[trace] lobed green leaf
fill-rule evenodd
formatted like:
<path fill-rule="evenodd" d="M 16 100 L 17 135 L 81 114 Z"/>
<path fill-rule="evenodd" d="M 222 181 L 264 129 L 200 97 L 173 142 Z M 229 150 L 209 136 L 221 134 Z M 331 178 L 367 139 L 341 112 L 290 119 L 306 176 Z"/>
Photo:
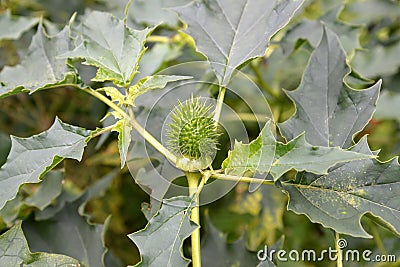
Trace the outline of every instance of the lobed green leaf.
<path fill-rule="evenodd" d="M 292 169 L 300 171 L 308 171 L 317 174 L 323 174 L 327 173 L 328 169 L 339 163 L 344 162 L 369 158 L 374 157 L 369 154 L 365 154 L 344 150 L 339 147 L 331 147 L 313 146 L 306 141 L 303 133 L 285 144 L 276 141 L 270 128 L 270 120 L 264 127 L 258 137 L 249 144 L 243 144 L 240 142 L 236 142 L 233 150 L 229 152 L 228 156 L 223 163 L 222 166 L 227 174 L 239 175 L 243 175 L 248 171 L 255 173 L 263 173 L 270 172 L 274 180 L 278 180 L 283 174 Z"/>
<path fill-rule="evenodd" d="M 30 17 L 16 16 L 11 16 L 11 11 L 8 9 L 0 15 L 0 40 L 5 39 L 19 39 L 23 33 L 29 30 L 39 22 L 39 18 Z"/>
<path fill-rule="evenodd" d="M 2 208 L 7 201 L 15 197 L 20 186 L 25 183 L 38 183 L 43 176 L 65 158 L 81 160 L 85 146 L 90 132 L 84 129 L 66 124 L 57 118 L 50 129 L 37 135 L 27 138 L 20 138 L 12 136 L 12 140 L 11 151 L 6 163 L 0 168 L 0 208 Z"/>
<path fill-rule="evenodd" d="M 355 90 L 348 87 L 343 80 L 350 70 L 346 63 L 346 57 L 337 35 L 326 27 L 324 27 L 323 36 L 318 46 L 312 54 L 309 62 L 302 79 L 300 86 L 294 91 L 286 91 L 286 94 L 296 103 L 296 113 L 288 120 L 278 125 L 284 136 L 291 139 L 303 132 L 307 141 L 313 145 L 322 146 L 338 146 L 347 148 L 353 145 L 353 136 L 364 128 L 372 116 L 374 111 L 379 92 L 381 81 L 367 89 L 363 90 Z"/>
<path fill-rule="evenodd" d="M 42 253 L 31 253 L 28 246 L 26 239 L 21 227 L 21 223 L 18 223 L 6 232 L 0 236 L 0 266 L 16 266 L 45 267 L 62 266 L 75 267 L 79 267 L 80 265 L 79 261 L 67 256 L 54 254 Z"/>
<path fill-rule="evenodd" d="M 63 57 L 77 58 L 81 58 L 85 59 L 85 64 L 98 67 L 97 75 L 91 80 L 100 82 L 111 81 L 115 84 L 120 86 L 127 87 L 131 82 L 138 69 L 138 64 L 145 51 L 144 44 L 148 35 L 152 32 L 153 29 L 135 30 L 124 24 L 124 21 L 119 19 L 108 13 L 97 11 L 92 11 L 86 17 L 82 25 L 82 43 L 72 51 L 63 54 Z"/>
<path fill-rule="evenodd" d="M 20 64 L 12 67 L 6 65 L 0 74 L 0 99 L 11 95 L 23 92 L 28 92 L 32 93 L 36 91 L 62 85 L 77 84 L 78 80 L 75 70 L 66 64 L 65 60 L 57 57 L 73 48 L 72 42 L 69 36 L 69 28 L 67 26 L 55 36 L 48 36 L 45 31 L 42 24 L 39 24 L 38 30 L 32 39 L 27 55 Z"/>
<path fill-rule="evenodd" d="M 97 267 L 104 266 L 104 257 L 107 251 L 105 247 L 104 234 L 108 227 L 109 222 L 109 218 L 105 221 L 104 225 L 93 224 L 89 224 L 85 218 L 78 213 L 79 208 L 90 198 L 90 193 L 86 193 L 75 199 L 74 201 L 65 203 L 61 210 L 55 213 L 48 220 L 35 221 L 31 219 L 24 221 L 23 228 L 31 248 L 36 251 L 45 251 L 49 253 L 60 253 L 72 256 L 80 261 L 84 266 L 91 267 Z"/>
<path fill-rule="evenodd" d="M 305 214 L 314 222 L 320 223 L 325 227 L 331 228 L 338 232 L 358 237 L 371 237 L 362 227 L 360 221 L 361 217 L 366 214 L 372 214 L 378 221 L 398 235 L 400 234 L 400 198 L 398 193 L 400 189 L 400 166 L 396 158 L 388 162 L 382 164 L 374 159 L 369 159 L 345 163 L 329 170 L 328 174 L 321 176 L 317 176 L 308 174 L 304 174 L 297 179 L 293 184 L 283 184 L 283 188 L 287 191 L 290 197 L 288 209 L 300 214 Z M 356 146 L 351 149 L 354 152 L 368 153 L 372 155 L 365 137 Z"/>
<path fill-rule="evenodd" d="M 139 248 L 141 255 L 141 262 L 134 266 L 166 266 L 170 267 L 175 266 L 187 266 L 191 262 L 182 255 L 182 246 L 183 242 L 198 226 L 191 222 L 189 218 L 191 203 L 191 199 L 188 197 L 175 197 L 175 198 L 164 200 L 161 208 L 155 216 L 150 220 L 145 229 L 139 231 L 129 235 L 128 236 Z"/>
<path fill-rule="evenodd" d="M 188 25 L 188 27 L 185 31 L 194 38 L 198 50 L 205 55 L 212 66 L 221 85 L 224 86 L 228 84 L 235 69 L 250 59 L 263 56 L 266 51 L 271 36 L 287 24 L 296 11 L 302 4 L 303 0 L 266 1 L 262 0 L 231 0 L 227 1 L 215 0 L 213 1 L 194 1 L 186 6 L 173 8 Z"/>

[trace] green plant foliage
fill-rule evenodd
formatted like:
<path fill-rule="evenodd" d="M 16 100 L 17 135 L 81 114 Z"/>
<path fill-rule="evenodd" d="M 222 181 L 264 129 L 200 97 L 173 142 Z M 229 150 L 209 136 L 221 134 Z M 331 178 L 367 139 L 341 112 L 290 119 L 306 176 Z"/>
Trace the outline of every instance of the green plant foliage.
<path fill-rule="evenodd" d="M 92 80 L 100 82 L 105 81 L 111 81 L 117 85 L 122 86 L 128 86 L 136 73 L 138 68 L 138 63 L 144 52 L 144 43 L 147 36 L 151 33 L 152 29 L 147 29 L 140 31 L 134 30 L 127 26 L 120 20 L 108 13 L 92 11 L 86 17 L 81 29 L 83 39 L 80 45 L 76 47 L 73 51 L 63 54 L 63 57 L 77 58 L 81 58 L 85 59 L 85 64 L 98 67 L 96 75 Z"/>
<path fill-rule="evenodd" d="M 23 225 L 23 229 L 27 233 L 29 246 L 36 251 L 45 251 L 51 253 L 59 253 L 72 256 L 80 261 L 85 266 L 104 266 L 104 256 L 107 251 L 104 245 L 103 232 L 108 228 L 108 220 L 102 225 L 89 225 L 84 217 L 78 213 L 78 209 L 87 198 L 85 194 L 72 202 L 67 202 L 63 208 L 48 220 L 38 221 L 31 221 L 27 220 Z"/>
<path fill-rule="evenodd" d="M 316 20 L 304 19 L 289 31 L 283 38 L 283 47 L 290 51 L 296 41 L 300 39 L 308 40 L 313 47 L 317 47 L 323 33 L 323 29 L 321 26 L 321 22 L 338 35 L 338 36 L 343 47 L 347 54 L 351 54 L 354 49 L 360 48 L 359 38 L 362 27 L 359 25 L 354 25 L 344 22 L 337 17 L 340 13 L 342 9 L 342 3 L 339 3 L 338 5 Z"/>
<path fill-rule="evenodd" d="M 177 27 L 179 22 L 178 16 L 168 8 L 179 6 L 189 3 L 191 1 L 185 0 L 172 0 L 168 1 L 158 0 L 136 0 L 132 2 L 130 10 L 131 10 L 130 14 L 132 14 L 134 21 L 138 23 L 150 26 L 154 26 L 162 23 L 171 27 Z"/>
<path fill-rule="evenodd" d="M 194 0 L 81 0 L 0 1 L 0 250 L 0 266 L 80 266 L 109 267 L 132 266 L 267 266 L 354 267 L 367 265 L 372 267 L 395 266 L 398 262 L 385 263 L 332 260 L 297 262 L 276 257 L 262 261 L 263 249 L 283 251 L 312 249 L 318 252 L 334 246 L 338 238 L 346 239 L 349 250 L 372 251 L 374 255 L 395 255 L 400 260 L 400 167 L 397 157 L 400 153 L 399 72 L 400 14 L 399 1 L 389 0 Z"/>
<path fill-rule="evenodd" d="M 72 42 L 69 36 L 69 27 L 67 26 L 55 36 L 49 36 L 46 34 L 42 24 L 39 24 L 37 31 L 33 38 L 27 55 L 20 64 L 12 67 L 6 66 L 0 74 L 0 99 L 10 95 L 22 92 L 34 92 L 38 90 L 50 88 L 67 84 L 77 84 L 77 79 L 75 71 L 65 63 L 65 59 L 58 58 L 58 56 L 68 51 L 72 48 Z"/>
<path fill-rule="evenodd" d="M 189 76 L 160 75 L 155 75 L 153 76 L 148 76 L 143 78 L 139 80 L 136 84 L 129 87 L 127 99 L 126 98 L 127 103 L 131 105 L 135 105 L 134 102 L 137 97 L 147 92 L 148 91 L 156 89 L 161 89 L 165 88 L 168 83 L 184 80 L 193 78 Z"/>
<path fill-rule="evenodd" d="M 283 185 L 284 189 L 288 192 L 290 199 L 288 208 L 298 213 L 304 213 L 313 221 L 334 229 L 338 232 L 354 236 L 363 237 L 371 237 L 362 227 L 360 223 L 361 217 L 366 214 L 371 214 L 377 218 L 381 223 L 397 234 L 400 234 L 399 221 L 399 209 L 400 199 L 398 193 L 400 183 L 399 178 L 399 166 L 398 159 L 396 158 L 388 162 L 384 163 L 377 162 L 376 159 L 356 161 L 343 164 L 331 169 L 328 174 L 323 176 L 305 175 L 305 177 L 300 176 L 294 185 Z M 350 150 L 364 153 L 371 153 L 365 138 Z"/>
<path fill-rule="evenodd" d="M 12 17 L 11 14 L 10 10 L 7 10 L 1 14 L 0 17 L 0 40 L 5 39 L 19 39 L 22 34 L 30 29 L 34 26 L 39 22 L 39 18 L 24 17 L 20 16 Z"/>
<path fill-rule="evenodd" d="M 155 75 L 153 76 L 148 76 L 141 79 L 135 84 L 129 87 L 127 94 L 123 95 L 117 88 L 113 87 L 107 87 L 101 88 L 111 99 L 112 101 L 117 102 L 118 106 L 124 107 L 135 106 L 135 99 L 139 96 L 151 90 L 164 88 L 168 83 L 192 78 L 187 76 L 181 76 Z M 114 117 L 118 120 L 115 124 L 112 130 L 118 132 L 118 145 L 120 154 L 121 162 L 121 168 L 123 168 L 126 162 L 127 158 L 128 150 L 132 141 L 131 136 L 132 126 L 129 118 L 123 118 L 118 112 L 113 112 Z"/>
<path fill-rule="evenodd" d="M 345 54 L 335 33 L 325 27 L 323 36 L 320 43 L 313 53 L 303 76 L 302 81 L 298 89 L 294 91 L 285 91 L 296 104 L 296 112 L 290 119 L 279 125 L 283 135 L 287 138 L 291 139 L 305 131 L 306 140 L 313 145 L 324 146 L 339 146 L 345 148 L 350 147 L 353 143 L 353 136 L 363 128 L 370 119 L 374 111 L 379 92 L 381 80 L 368 89 L 362 90 L 354 90 L 349 88 L 343 81 L 344 77 L 350 72 L 346 62 Z M 316 103 L 324 103 L 322 106 Z"/>
<path fill-rule="evenodd" d="M 10 154 L 7 161 L 0 170 L 0 187 L 6 189 L 1 191 L 0 196 L 0 206 L 3 207 L 5 202 L 15 197 L 21 184 L 28 183 L 35 183 L 39 182 L 41 177 L 54 167 L 65 158 L 81 160 L 84 148 L 86 145 L 89 133 L 87 130 L 66 124 L 57 119 L 49 130 L 38 135 L 27 138 L 12 137 L 12 145 Z"/>
<path fill-rule="evenodd" d="M 293 14 L 299 7 L 304 2 L 300 0 L 290 1 L 283 1 L 241 0 L 239 1 L 223 1 L 193 2 L 188 5 L 174 9 L 188 25 L 186 32 L 192 36 L 195 40 L 197 49 L 206 56 L 213 67 L 220 84 L 224 86 L 228 84 L 235 69 L 250 59 L 257 57 L 263 56 L 268 45 L 269 40 L 274 33 L 287 24 Z"/>
<path fill-rule="evenodd" d="M 198 226 L 193 223 L 189 220 L 189 216 L 191 204 L 191 199 L 187 197 L 179 197 L 175 198 L 164 200 L 161 208 L 149 222 L 145 229 L 139 231 L 129 235 L 129 238 L 133 240 L 138 246 L 142 254 L 142 261 L 134 266 L 161 266 L 187 266 L 190 261 L 183 257 L 181 246 L 183 242 Z"/>
<path fill-rule="evenodd" d="M 376 77 L 396 74 L 398 69 L 400 66 L 400 60 L 398 56 L 400 52 L 400 41 L 387 47 L 380 45 L 375 46 L 367 51 L 357 53 L 355 57 L 352 61 L 352 64 L 357 71 L 368 77 Z"/>
<path fill-rule="evenodd" d="M 62 190 L 62 185 L 63 173 L 60 171 L 54 170 L 56 171 L 51 171 L 46 174 L 43 178 L 38 189 L 32 194 L 24 200 L 27 205 L 36 207 L 41 210 L 42 210 L 51 204 L 53 200 L 57 198 L 61 194 Z"/>
<path fill-rule="evenodd" d="M 118 132 L 118 144 L 121 160 L 121 168 L 123 168 L 126 162 L 129 146 L 131 142 L 131 135 L 132 127 L 128 119 L 122 118 L 114 125 L 113 130 Z"/>
<path fill-rule="evenodd" d="M 237 141 L 233 150 L 229 152 L 229 156 L 223 163 L 223 167 L 228 174 L 243 175 L 248 171 L 255 173 L 264 173 L 269 172 L 275 180 L 279 179 L 284 173 L 292 169 L 300 171 L 306 170 L 313 173 L 320 174 L 326 173 L 329 168 L 339 163 L 344 162 L 363 159 L 371 157 L 370 155 L 348 151 L 342 149 L 338 147 L 323 147 L 310 145 L 305 139 L 304 135 L 299 136 L 285 144 L 276 141 L 270 129 L 270 122 L 265 125 L 258 138 L 254 140 L 249 144 L 243 144 Z"/>
<path fill-rule="evenodd" d="M 76 260 L 72 258 L 62 255 L 43 253 L 31 253 L 29 250 L 28 245 L 23 232 L 21 228 L 21 223 L 14 225 L 10 230 L 0 236 L 0 264 L 3 266 L 49 267 L 52 266 L 80 266 L 80 263 Z"/>

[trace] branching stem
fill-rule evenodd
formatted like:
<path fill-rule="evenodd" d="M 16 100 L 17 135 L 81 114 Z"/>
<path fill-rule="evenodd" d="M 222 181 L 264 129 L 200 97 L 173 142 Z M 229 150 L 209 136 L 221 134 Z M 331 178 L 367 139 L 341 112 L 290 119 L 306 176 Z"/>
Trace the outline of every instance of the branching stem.
<path fill-rule="evenodd" d="M 134 129 L 148 142 L 156 149 L 173 163 L 177 162 L 176 161 L 176 156 L 174 155 L 166 148 L 155 138 L 138 123 L 134 117 L 128 114 L 120 107 L 114 103 L 108 98 L 97 91 L 90 88 L 83 88 L 82 90 L 92 95 L 109 106 L 109 107 L 113 109 L 123 117 L 123 118 L 128 119 Z"/>
<path fill-rule="evenodd" d="M 94 138 L 103 134 L 110 131 L 114 128 L 114 125 L 112 125 L 107 127 L 106 127 L 95 133 L 96 134 L 91 135 L 91 138 Z"/>

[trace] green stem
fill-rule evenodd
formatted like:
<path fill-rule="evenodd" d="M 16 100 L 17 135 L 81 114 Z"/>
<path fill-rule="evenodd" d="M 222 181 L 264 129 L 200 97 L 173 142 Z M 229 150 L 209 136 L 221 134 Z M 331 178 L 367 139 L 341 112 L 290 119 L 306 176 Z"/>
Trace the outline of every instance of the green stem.
<path fill-rule="evenodd" d="M 204 179 L 202 179 L 202 184 L 199 185 L 199 179 L 202 175 L 199 173 L 186 172 L 186 176 L 188 181 L 189 191 L 189 195 L 194 198 L 194 206 L 191 211 L 191 220 L 200 226 L 199 202 L 199 195 L 202 188 L 204 184 Z M 201 259 L 200 238 L 200 228 L 195 229 L 191 234 L 192 256 L 192 267 L 201 267 Z"/>
<path fill-rule="evenodd" d="M 82 90 L 92 95 L 106 104 L 120 114 L 123 118 L 128 119 L 134 129 L 148 142 L 156 149 L 173 163 L 177 162 L 176 161 L 176 156 L 174 155 L 166 148 L 155 138 L 148 132 L 135 120 L 133 116 L 129 116 L 124 110 L 114 103 L 108 98 L 97 91 L 90 88 L 82 88 Z"/>
<path fill-rule="evenodd" d="M 113 125 L 106 127 L 97 132 L 90 137 L 93 138 L 94 138 L 103 134 L 107 132 L 112 131 L 112 130 L 114 127 L 114 125 Z"/>
<path fill-rule="evenodd" d="M 171 42 L 171 38 L 164 36 L 159 36 L 151 35 L 153 36 L 149 36 L 146 38 L 146 42 L 152 42 L 165 43 L 169 43 Z"/>
<path fill-rule="evenodd" d="M 222 85 L 219 89 L 219 95 L 218 93 L 217 103 L 215 108 L 214 119 L 216 125 L 218 126 L 221 113 L 225 95 L 226 91 L 226 87 L 222 87 Z"/>
<path fill-rule="evenodd" d="M 213 178 L 223 180 L 233 181 L 242 182 L 253 183 L 270 185 L 274 185 L 275 182 L 274 181 L 261 179 L 258 178 L 244 177 L 232 175 L 228 175 L 224 174 L 212 173 L 214 174 L 211 174 L 210 178 Z"/>
<path fill-rule="evenodd" d="M 339 246 L 338 242 L 340 238 L 339 233 L 335 232 L 335 245 L 337 253 L 337 267 L 343 267 L 343 259 L 342 250 Z"/>

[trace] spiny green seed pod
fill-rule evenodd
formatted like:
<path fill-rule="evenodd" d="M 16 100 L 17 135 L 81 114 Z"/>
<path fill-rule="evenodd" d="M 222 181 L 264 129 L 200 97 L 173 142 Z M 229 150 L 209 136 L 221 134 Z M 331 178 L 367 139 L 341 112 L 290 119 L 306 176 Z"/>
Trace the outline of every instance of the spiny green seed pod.
<path fill-rule="evenodd" d="M 168 145 L 170 149 L 177 157 L 176 166 L 185 171 L 197 171 L 206 168 L 211 165 L 213 159 L 216 153 L 219 134 L 213 118 L 213 114 L 210 112 L 211 106 L 207 106 L 201 102 L 199 98 L 192 98 L 184 103 L 180 103 L 173 111 L 171 115 L 171 122 L 167 131 L 168 141 Z"/>

